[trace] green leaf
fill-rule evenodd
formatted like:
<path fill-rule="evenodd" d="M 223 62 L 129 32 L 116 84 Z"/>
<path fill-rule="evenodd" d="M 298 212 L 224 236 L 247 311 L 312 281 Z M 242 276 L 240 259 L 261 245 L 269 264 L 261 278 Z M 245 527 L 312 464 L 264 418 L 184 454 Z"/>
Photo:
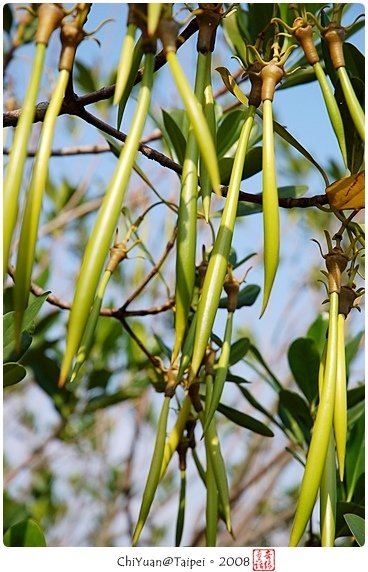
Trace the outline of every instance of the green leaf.
<path fill-rule="evenodd" d="M 229 366 L 233 365 L 238 362 L 245 357 L 248 351 L 250 346 L 250 342 L 248 338 L 241 338 L 231 345 L 229 360 Z"/>
<path fill-rule="evenodd" d="M 175 153 L 178 160 L 179 164 L 183 165 L 185 154 L 186 145 L 186 141 L 184 136 L 181 130 L 178 125 L 170 114 L 164 110 L 162 110 L 163 119 L 164 125 L 170 140 Z"/>
<path fill-rule="evenodd" d="M 94 76 L 93 69 L 86 66 L 78 60 L 76 60 L 74 65 L 76 72 L 76 78 L 75 80 L 84 91 L 88 93 L 96 91 L 98 89 L 98 85 L 96 83 Z"/>
<path fill-rule="evenodd" d="M 232 382 L 238 384 L 250 383 L 249 381 L 239 376 L 233 374 L 229 371 L 227 372 L 226 381 Z"/>
<path fill-rule="evenodd" d="M 219 159 L 223 158 L 227 151 L 238 141 L 244 120 L 244 110 L 238 109 L 234 109 L 225 114 L 224 115 L 219 124 L 217 134 L 217 155 Z"/>
<path fill-rule="evenodd" d="M 360 348 L 362 339 L 364 335 L 364 331 L 360 331 L 357 335 L 346 344 L 345 353 L 347 373 L 348 376 L 349 372 L 349 369 L 351 364 L 353 360 L 356 356 Z"/>
<path fill-rule="evenodd" d="M 10 547 L 46 547 L 46 541 L 43 532 L 38 524 L 33 519 L 27 519 L 16 524 L 10 527 L 6 532 L 3 539 L 4 545 Z"/>
<path fill-rule="evenodd" d="M 350 530 L 355 538 L 358 545 L 363 546 L 365 542 L 365 520 L 361 517 L 351 513 L 349 513 L 344 515 L 345 520 Z"/>
<path fill-rule="evenodd" d="M 245 306 L 252 306 L 255 302 L 258 296 L 260 291 L 260 287 L 254 284 L 250 284 L 241 289 L 239 292 L 237 300 L 237 309 L 241 308 Z M 220 299 L 218 307 L 222 309 L 227 309 L 227 296 Z"/>
<path fill-rule="evenodd" d="M 364 473 L 365 467 L 365 430 L 364 407 L 363 403 L 363 414 L 360 415 L 353 427 L 348 438 L 346 454 L 346 475 L 347 501 L 351 500 L 354 494 L 355 487 L 360 476 Z"/>
<path fill-rule="evenodd" d="M 278 187 L 278 194 L 279 198 L 293 198 L 298 197 L 302 195 L 308 190 L 308 186 L 304 185 L 287 185 L 289 186 Z M 237 209 L 237 217 L 246 216 L 253 214 L 257 214 L 262 212 L 262 204 L 257 204 L 247 203 L 243 201 L 239 201 Z"/>
<path fill-rule="evenodd" d="M 348 166 L 352 175 L 360 171 L 364 158 L 364 143 L 358 133 L 352 120 L 340 83 L 336 83 L 335 97 L 339 106 L 344 127 L 347 151 Z M 354 76 L 351 80 L 352 85 L 359 101 L 364 110 L 365 87 L 364 82 L 360 79 Z"/>
<path fill-rule="evenodd" d="M 310 440 L 310 434 L 313 422 L 308 406 L 302 397 L 296 393 L 286 390 L 281 390 L 279 396 L 278 413 L 284 424 L 295 435 L 297 442 L 301 444 L 304 440 L 308 444 Z"/>
<path fill-rule="evenodd" d="M 320 356 L 315 342 L 310 338 L 299 338 L 292 343 L 288 351 L 288 357 L 289 365 L 294 377 L 296 383 L 311 404 L 315 400 L 318 394 L 318 377 L 320 360 Z"/>
<path fill-rule="evenodd" d="M 145 383 L 137 384 L 133 387 L 125 389 L 120 390 L 112 394 L 106 394 L 95 397 L 89 400 L 84 409 L 84 413 L 89 413 L 129 400 L 135 399 L 141 396 L 143 391 L 147 386 L 149 382 L 143 381 Z"/>
<path fill-rule="evenodd" d="M 351 536 L 351 532 L 344 518 L 346 514 L 353 514 L 363 518 L 365 517 L 365 507 L 353 502 L 338 501 L 336 505 L 336 538 L 347 536 Z"/>
<path fill-rule="evenodd" d="M 265 409 L 262 404 L 261 404 L 257 401 L 249 390 L 245 388 L 241 385 L 238 385 L 238 387 L 243 396 L 253 407 L 262 413 L 272 421 L 277 424 L 277 423 L 272 414 Z"/>
<path fill-rule="evenodd" d="M 328 317 L 320 313 L 315 320 L 310 326 L 307 332 L 306 337 L 314 340 L 317 347 L 320 355 L 322 354 L 326 340 L 326 336 L 328 325 Z"/>
<path fill-rule="evenodd" d="M 245 69 L 247 66 L 246 60 L 247 60 L 246 53 L 247 55 L 246 44 L 240 30 L 239 30 L 237 14 L 234 12 L 222 20 L 222 25 L 224 32 L 225 38 L 231 49 L 241 60 Z M 250 43 L 250 37 L 249 40 Z"/>
<path fill-rule="evenodd" d="M 27 373 L 26 369 L 18 363 L 14 362 L 4 363 L 3 370 L 3 386 L 8 387 L 14 385 L 18 383 L 23 380 Z"/>
<path fill-rule="evenodd" d="M 269 374 L 270 378 L 266 378 L 266 380 L 271 386 L 274 390 L 278 392 L 282 390 L 282 386 L 265 361 L 258 349 L 251 343 L 249 350 L 257 362 L 260 363 L 267 373 Z"/>
<path fill-rule="evenodd" d="M 241 179 L 242 180 L 249 178 L 258 173 L 262 170 L 262 147 L 254 147 L 248 151 L 244 164 Z M 221 183 L 223 185 L 227 185 L 229 184 L 232 171 L 233 167 L 234 159 L 233 157 L 224 157 L 219 160 L 219 167 Z"/>
<path fill-rule="evenodd" d="M 365 401 L 365 388 L 364 384 L 359 386 L 348 390 L 347 395 L 347 405 L 348 409 L 349 409 L 356 405 Z"/>
<path fill-rule="evenodd" d="M 255 3 L 249 3 L 249 30 L 252 44 L 255 44 L 257 39 L 258 34 L 263 33 L 264 41 L 266 46 L 267 40 L 267 35 L 265 35 L 264 30 L 267 30 L 268 34 L 273 34 L 273 32 L 270 28 L 269 23 L 272 18 L 274 14 L 274 4 L 270 3 Z"/>
<path fill-rule="evenodd" d="M 13 23 L 13 15 L 12 10 L 10 6 L 12 5 L 8 4 L 5 4 L 3 8 L 3 30 L 9 34 Z"/>
<path fill-rule="evenodd" d="M 221 413 L 234 423 L 242 427 L 250 430 L 258 434 L 268 437 L 273 437 L 274 433 L 264 424 L 258 420 L 242 412 L 236 410 L 221 403 L 219 403 L 217 409 Z"/>
<path fill-rule="evenodd" d="M 365 80 L 365 57 L 356 46 L 348 42 L 344 42 L 343 46 L 345 65 L 351 77 L 358 78 L 364 82 Z"/>
<path fill-rule="evenodd" d="M 24 314 L 23 323 L 23 329 L 19 354 L 15 354 L 15 341 L 14 318 L 14 312 L 10 312 L 4 315 L 3 320 L 3 358 L 4 362 L 13 361 L 22 356 L 29 347 L 32 340 L 31 334 L 33 333 L 34 327 L 33 322 L 50 292 L 45 292 L 42 296 L 38 297 L 31 295 L 30 298 L 30 302 Z"/>

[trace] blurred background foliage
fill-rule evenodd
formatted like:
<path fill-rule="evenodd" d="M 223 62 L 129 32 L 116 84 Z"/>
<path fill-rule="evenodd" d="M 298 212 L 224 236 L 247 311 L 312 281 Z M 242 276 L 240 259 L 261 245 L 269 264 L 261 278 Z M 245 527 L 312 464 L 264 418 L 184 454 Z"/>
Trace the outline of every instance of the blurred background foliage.
<path fill-rule="evenodd" d="M 52 156 L 38 249 L 34 295 L 30 299 L 20 353 L 16 354 L 13 342 L 11 278 L 4 289 L 4 528 L 6 545 L 44 545 L 44 535 L 49 546 L 119 546 L 130 545 L 154 440 L 163 381 L 151 358 L 157 356 L 164 362 L 170 358 L 173 339 L 174 250 L 166 248 L 176 225 L 176 214 L 168 206 L 178 203 L 178 176 L 138 156 L 118 232 L 122 238 L 135 220 L 156 202 L 136 230 L 137 245 L 114 274 L 104 302 L 105 309 L 123 307 L 132 313 L 121 322 L 108 316 L 100 316 L 89 360 L 82 367 L 79 382 L 57 389 L 67 310 L 57 307 L 71 302 L 75 275 L 95 215 L 115 163 L 118 143 L 73 116 L 60 116 L 54 148 L 64 150 L 64 156 Z M 247 276 L 242 306 L 236 313 L 230 368 L 220 409 L 216 416 L 229 479 L 235 538 L 220 525 L 219 546 L 286 546 L 316 408 L 319 360 L 326 332 L 325 291 L 319 280 L 323 262 L 311 237 L 322 241 L 324 228 L 334 234 L 340 223 L 317 208 L 281 210 L 282 243 L 281 262 L 274 295 L 264 318 L 258 322 L 262 259 L 261 207 L 240 202 L 232 258 L 238 279 Z M 349 428 L 346 476 L 338 491 L 338 544 L 352 545 L 352 535 L 344 514 L 364 516 L 364 376 L 361 317 L 354 311 L 347 324 L 347 350 Z M 275 118 L 289 129 L 323 167 L 331 181 L 340 178 L 344 172 L 314 78 L 304 68 L 281 85 L 275 98 Z M 124 4 L 94 4 L 89 19 L 90 28 L 107 16 L 114 18 L 98 35 L 102 47 L 80 45 L 74 72 L 74 89 L 80 96 L 114 83 L 126 13 Z M 21 106 L 32 46 L 34 23 L 13 4 L 4 5 L 4 107 L 8 112 Z M 149 144 L 182 163 L 188 125 L 165 67 L 157 72 L 150 120 L 144 133 Z M 218 34 L 213 64 L 238 69 L 232 53 L 241 58 L 244 40 L 252 42 L 271 14 L 273 5 L 240 4 Z M 175 455 L 160 486 L 141 543 L 148 546 L 173 545 L 179 486 L 178 460 Z M 278 137 L 276 154 L 279 182 L 285 196 L 310 196 L 325 192 L 319 172 L 304 158 Z M 239 132 L 239 111 L 214 71 L 214 84 L 217 95 L 218 146 L 222 183 L 227 184 Z M 187 504 L 182 545 L 204 545 L 204 489 L 192 458 L 187 467 Z M 252 162 L 244 169 L 242 191 L 260 193 L 261 125 L 252 136 Z M 361 23 L 356 24 L 346 64 L 352 77 L 365 82 L 360 50 L 362 39 Z M 56 73 L 58 46 L 56 36 L 51 43 L 40 101 L 49 99 Z M 88 106 L 90 111 L 114 127 L 117 113 L 108 98 Z M 189 78 L 193 78 L 194 42 L 192 37 L 179 53 Z M 212 231 L 204 222 L 199 224 L 198 250 L 212 245 Z M 317 513 L 304 540 L 307 545 L 318 544 Z M 164 263 L 138 295 L 134 294 L 167 250 Z M 68 155 L 65 149 L 95 144 L 96 153 Z M 195 461 L 205 462 L 200 430 L 196 431 Z M 217 228 L 222 201 L 214 198 L 213 228 Z M 221 335 L 226 312 L 219 313 L 213 333 Z M 359 11 L 359 4 L 347 7 L 345 17 L 350 23 Z M 121 128 L 125 132 L 133 109 L 129 100 Z M 166 304 L 167 310 L 154 314 L 145 311 Z M 56 306 L 45 299 L 50 291 L 57 297 Z M 323 4 L 308 4 L 308 9 L 316 14 Z M 11 144 L 10 128 L 5 131 L 5 148 Z M 304 62 L 296 49 L 292 65 Z M 34 124 L 34 142 L 41 127 Z M 175 402 L 169 419 L 175 420 Z"/>

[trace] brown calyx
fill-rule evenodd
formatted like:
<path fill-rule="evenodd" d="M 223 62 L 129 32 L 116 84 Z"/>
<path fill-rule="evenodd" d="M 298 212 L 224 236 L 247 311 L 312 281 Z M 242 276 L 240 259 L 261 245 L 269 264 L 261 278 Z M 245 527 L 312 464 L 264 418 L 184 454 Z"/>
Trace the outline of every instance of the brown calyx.
<path fill-rule="evenodd" d="M 54 30 L 56 30 L 60 25 L 62 20 L 65 16 L 65 11 L 61 4 L 57 3 L 44 3 L 39 5 L 37 10 L 38 22 L 35 38 L 36 44 L 41 43 L 48 45 L 49 40 Z"/>
<path fill-rule="evenodd" d="M 343 50 L 343 46 L 345 38 L 345 32 L 344 28 L 340 27 L 331 27 L 322 33 L 327 45 L 329 53 L 333 66 L 336 70 L 341 67 L 345 67 L 345 62 Z"/>
<path fill-rule="evenodd" d="M 192 402 L 192 404 L 196 412 L 200 413 L 203 409 L 199 393 L 199 385 L 198 378 L 195 378 L 188 388 L 188 393 Z"/>
<path fill-rule="evenodd" d="M 197 51 L 203 54 L 206 54 L 214 51 L 217 29 L 222 17 L 222 3 L 218 4 L 200 4 L 201 13 L 196 16 L 199 32 L 197 42 Z"/>
<path fill-rule="evenodd" d="M 333 291 L 334 292 L 340 293 L 341 287 L 341 276 L 346 267 L 348 262 L 348 258 L 339 247 L 334 247 L 330 252 L 325 255 L 325 260 L 326 266 L 328 273 L 328 290 L 330 295 Z"/>
<path fill-rule="evenodd" d="M 80 43 L 84 38 L 86 34 L 81 27 L 77 26 L 72 22 L 66 23 L 62 26 L 60 35 L 62 47 L 59 64 L 59 70 L 66 70 L 71 71 L 73 67 L 75 57 L 77 48 Z"/>
<path fill-rule="evenodd" d="M 274 94 L 276 86 L 282 79 L 284 75 L 284 71 L 282 66 L 276 64 L 275 62 L 271 61 L 266 65 L 262 67 L 261 73 L 262 84 L 261 95 L 262 101 L 268 100 L 273 101 Z"/>
<path fill-rule="evenodd" d="M 341 286 L 339 297 L 338 312 L 339 314 L 343 314 L 346 319 L 354 305 L 354 303 L 357 297 L 355 290 L 349 286 Z"/>
<path fill-rule="evenodd" d="M 293 28 L 296 28 L 293 33 L 295 38 L 297 39 L 303 50 L 306 57 L 308 63 L 313 66 L 315 63 L 319 62 L 319 58 L 318 53 L 313 41 L 313 29 L 310 24 L 306 24 L 303 18 L 296 18 L 293 24 Z"/>
<path fill-rule="evenodd" d="M 224 283 L 224 289 L 228 297 L 227 304 L 227 308 L 228 312 L 235 312 L 237 305 L 238 296 L 239 290 L 239 283 L 232 275 L 228 275 Z"/>
<path fill-rule="evenodd" d="M 179 24 L 173 19 L 161 18 L 157 30 L 157 35 L 162 43 L 165 54 L 171 52 L 176 53 L 177 49 L 177 38 L 179 30 Z"/>
<path fill-rule="evenodd" d="M 249 79 L 251 84 L 251 90 L 248 97 L 249 104 L 257 108 L 261 104 L 262 100 L 262 79 L 260 73 L 262 68 L 262 64 L 256 60 L 248 67 L 247 71 L 247 75 L 249 75 Z"/>

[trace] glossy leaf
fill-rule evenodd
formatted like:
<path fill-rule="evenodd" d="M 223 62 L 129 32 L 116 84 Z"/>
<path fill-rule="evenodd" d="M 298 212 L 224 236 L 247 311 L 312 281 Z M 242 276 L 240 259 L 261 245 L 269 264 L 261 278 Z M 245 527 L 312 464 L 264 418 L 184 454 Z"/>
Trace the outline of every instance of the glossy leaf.
<path fill-rule="evenodd" d="M 250 346 L 250 342 L 248 338 L 241 338 L 231 345 L 229 361 L 229 366 L 233 365 L 237 363 L 242 359 L 243 359 L 248 352 Z"/>
<path fill-rule="evenodd" d="M 316 399 L 318 392 L 318 376 L 320 357 L 316 344 L 311 338 L 299 338 L 292 343 L 288 351 L 288 357 L 289 365 L 294 377 L 296 383 L 311 404 Z"/>
<path fill-rule="evenodd" d="M 16 384 L 20 382 L 26 376 L 27 372 L 25 368 L 21 364 L 14 362 L 10 362 L 3 365 L 3 386 L 8 387 Z"/>
<path fill-rule="evenodd" d="M 322 354 L 326 339 L 326 335 L 328 326 L 328 318 L 324 314 L 319 314 L 315 320 L 310 326 L 305 337 L 313 339 L 315 343 L 320 355 Z"/>
<path fill-rule="evenodd" d="M 348 390 L 347 395 L 347 405 L 348 409 L 356 405 L 356 404 L 364 402 L 365 398 L 365 388 L 364 384 L 359 386 L 352 389 Z"/>
<path fill-rule="evenodd" d="M 264 436 L 269 437 L 273 437 L 274 433 L 264 424 L 258 420 L 254 418 L 249 415 L 242 412 L 234 409 L 221 403 L 218 403 L 217 410 L 225 416 L 231 421 L 236 424 L 251 431 Z"/>
<path fill-rule="evenodd" d="M 164 125 L 180 165 L 183 165 L 185 153 L 186 145 L 186 140 L 183 134 L 178 125 L 171 115 L 171 114 L 162 109 L 162 112 Z"/>
<path fill-rule="evenodd" d="M 260 291 L 260 286 L 253 284 L 249 284 L 240 290 L 238 295 L 236 308 L 239 309 L 245 306 L 252 306 L 255 302 L 258 296 Z M 220 299 L 219 305 L 218 307 L 223 309 L 227 309 L 227 297 L 225 297 Z"/>
<path fill-rule="evenodd" d="M 244 164 L 243 171 L 241 177 L 242 181 L 253 176 L 258 173 L 262 170 L 262 147 L 254 147 L 248 151 L 247 155 L 247 159 Z M 221 184 L 224 185 L 228 185 L 230 180 L 234 159 L 231 157 L 224 157 L 219 160 L 219 165 Z"/>
<path fill-rule="evenodd" d="M 364 519 L 365 515 L 365 510 L 364 506 L 358 504 L 353 502 L 341 501 L 337 502 L 336 523 L 336 538 L 347 536 L 351 536 L 351 532 L 349 528 L 345 519 L 345 514 L 353 514 L 360 517 L 360 518 Z"/>
<path fill-rule="evenodd" d="M 359 546 L 363 546 L 365 543 L 365 522 L 364 518 L 354 514 L 351 513 L 343 515 L 349 527 Z"/>
<path fill-rule="evenodd" d="M 222 24 L 224 31 L 225 38 L 233 52 L 240 58 L 245 68 L 246 66 L 247 55 L 246 45 L 243 37 L 239 29 L 237 15 L 234 11 L 222 21 Z"/>
<path fill-rule="evenodd" d="M 347 500 L 351 500 L 353 496 L 355 487 L 360 476 L 364 473 L 365 467 L 364 426 L 365 428 L 364 418 L 364 414 L 362 414 L 352 429 L 348 439 L 346 457 L 346 467 L 345 472 L 346 476 L 347 496 Z"/>
<path fill-rule="evenodd" d="M 224 115 L 219 124 L 217 134 L 217 155 L 220 160 L 238 140 L 240 135 L 244 113 L 243 109 L 234 109 L 225 114 Z"/>
<path fill-rule="evenodd" d="M 46 547 L 46 541 L 43 532 L 38 524 L 33 519 L 27 519 L 16 524 L 9 528 L 6 532 L 3 539 L 4 545 L 10 547 Z"/>
<path fill-rule="evenodd" d="M 303 398 L 296 393 L 286 390 L 282 390 L 279 394 L 279 399 L 278 412 L 280 417 L 283 421 L 287 428 L 289 428 L 295 436 L 298 442 L 301 442 L 301 435 L 303 435 L 305 443 L 308 443 L 310 438 L 310 433 L 313 423 L 308 406 L 307 405 Z"/>
<path fill-rule="evenodd" d="M 346 344 L 346 358 L 347 376 L 349 373 L 349 369 L 351 364 L 353 360 L 356 356 L 361 346 L 362 338 L 363 340 L 364 332 L 360 331 L 357 335 Z"/>

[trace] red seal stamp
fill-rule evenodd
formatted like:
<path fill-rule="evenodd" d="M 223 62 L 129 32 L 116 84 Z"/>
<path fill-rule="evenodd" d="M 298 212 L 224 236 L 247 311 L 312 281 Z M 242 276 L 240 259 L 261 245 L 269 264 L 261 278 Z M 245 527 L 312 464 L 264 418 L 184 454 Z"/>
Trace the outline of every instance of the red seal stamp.
<path fill-rule="evenodd" d="M 275 549 L 267 549 L 263 548 L 261 549 L 253 549 L 253 571 L 275 571 Z"/>

